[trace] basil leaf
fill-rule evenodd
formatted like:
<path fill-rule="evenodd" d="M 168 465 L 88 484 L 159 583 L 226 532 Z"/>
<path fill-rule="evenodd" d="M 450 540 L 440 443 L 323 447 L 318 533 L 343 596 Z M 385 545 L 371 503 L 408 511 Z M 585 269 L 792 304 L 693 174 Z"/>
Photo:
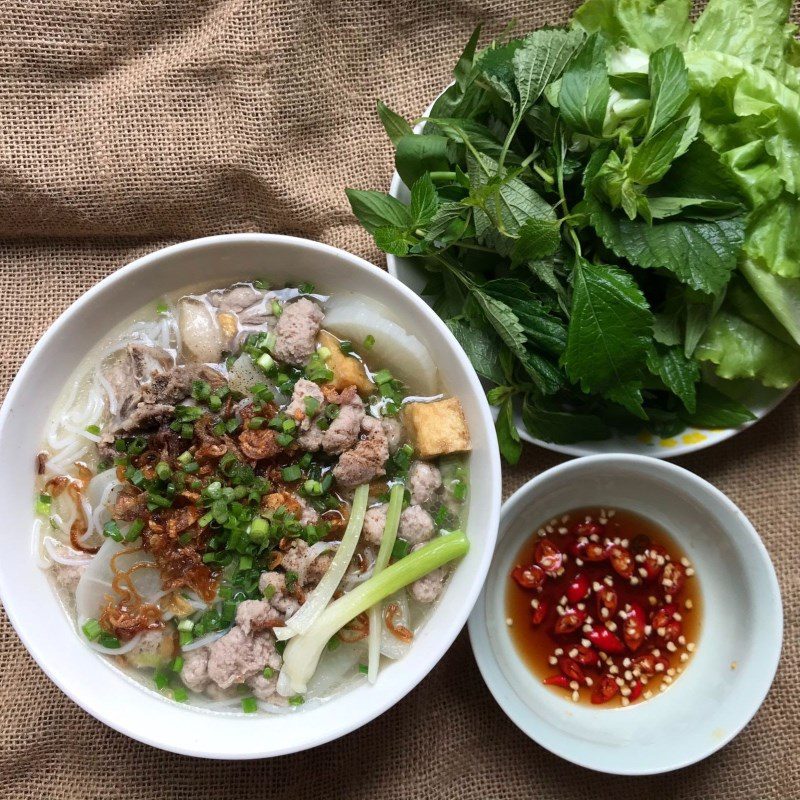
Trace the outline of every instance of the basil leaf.
<path fill-rule="evenodd" d="M 423 227 L 434 217 L 438 204 L 437 192 L 430 175 L 426 173 L 414 183 L 411 191 L 410 214 L 413 227 Z"/>
<path fill-rule="evenodd" d="M 352 189 L 346 189 L 346 194 L 354 214 L 367 231 L 373 235 L 378 228 L 387 226 L 399 228 L 405 228 L 410 224 L 410 220 L 408 208 L 393 197 L 377 192 Z"/>
<path fill-rule="evenodd" d="M 676 116 L 689 97 L 690 93 L 688 74 L 682 52 L 673 44 L 653 52 L 650 58 L 648 78 L 650 93 L 650 105 L 647 123 L 647 137 L 659 131 Z"/>
<path fill-rule="evenodd" d="M 390 109 L 381 101 L 377 101 L 377 108 L 379 117 L 388 136 L 392 143 L 396 145 L 400 138 L 414 133 L 409 123 L 402 117 Z"/>
<path fill-rule="evenodd" d="M 452 163 L 457 160 L 452 143 L 447 137 L 428 134 L 411 134 L 400 137 L 395 144 L 396 148 L 395 165 L 399 175 L 407 186 L 412 186 L 417 179 L 427 172 L 438 171 L 449 171 Z"/>

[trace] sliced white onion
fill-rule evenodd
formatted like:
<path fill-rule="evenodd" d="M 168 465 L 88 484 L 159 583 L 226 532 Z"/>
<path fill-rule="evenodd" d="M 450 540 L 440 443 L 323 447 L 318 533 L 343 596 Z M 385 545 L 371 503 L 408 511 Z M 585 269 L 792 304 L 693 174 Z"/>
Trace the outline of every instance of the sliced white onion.
<path fill-rule="evenodd" d="M 129 641 L 116 648 L 105 647 L 97 642 L 89 641 L 81 632 L 81 637 L 86 644 L 94 650 L 100 653 L 108 655 L 123 655 L 131 651 L 137 647 L 142 637 L 142 634 L 138 634 Z M 83 624 L 84 620 L 79 624 Z"/>
<path fill-rule="evenodd" d="M 216 641 L 229 632 L 231 628 L 230 627 L 221 631 L 217 631 L 207 634 L 200 638 L 195 640 L 188 644 L 180 646 L 183 652 L 189 652 L 209 645 Z"/>
<path fill-rule="evenodd" d="M 73 549 L 49 536 L 45 536 L 42 543 L 45 550 L 52 561 L 65 566 L 84 566 L 89 564 L 93 560 L 93 555 L 84 553 Z"/>

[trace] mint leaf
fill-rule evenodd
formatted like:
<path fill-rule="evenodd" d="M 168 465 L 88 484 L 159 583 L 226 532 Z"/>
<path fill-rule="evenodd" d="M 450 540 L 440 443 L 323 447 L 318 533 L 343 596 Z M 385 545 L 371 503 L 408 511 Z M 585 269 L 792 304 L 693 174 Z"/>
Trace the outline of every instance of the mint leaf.
<path fill-rule="evenodd" d="M 581 385 L 584 392 L 605 392 L 636 380 L 644 364 L 648 345 L 652 335 L 652 316 L 644 297 L 631 277 L 623 270 L 610 266 L 593 264 L 577 256 L 573 270 L 573 294 L 567 344 L 562 360 L 570 380 Z"/>
<path fill-rule="evenodd" d="M 650 91 L 650 106 L 647 123 L 647 137 L 658 131 L 676 116 L 689 97 L 690 93 L 688 74 L 682 52 L 672 44 L 653 53 L 650 58 L 648 79 Z"/>
<path fill-rule="evenodd" d="M 450 319 L 445 322 L 467 355 L 472 365 L 478 374 L 491 381 L 499 384 L 504 381 L 504 374 L 499 362 L 499 353 L 500 347 L 496 337 L 489 332 L 478 329 L 459 319 Z"/>
<path fill-rule="evenodd" d="M 438 204 L 437 192 L 430 175 L 426 173 L 415 182 L 411 190 L 410 213 L 413 227 L 424 227 L 435 215 Z"/>
<path fill-rule="evenodd" d="M 368 232 L 374 235 L 376 230 L 381 227 L 406 228 L 410 222 L 408 208 L 393 197 L 377 192 L 352 189 L 346 189 L 346 194 L 350 203 L 353 213 Z"/>
<path fill-rule="evenodd" d="M 491 406 L 498 406 L 514 394 L 515 390 L 513 387 L 505 386 L 496 386 L 486 393 L 487 400 Z"/>
<path fill-rule="evenodd" d="M 386 106 L 382 101 L 377 101 L 377 108 L 380 119 L 387 134 L 392 143 L 396 144 L 402 136 L 414 134 L 409 123 L 401 116 Z"/>
<path fill-rule="evenodd" d="M 513 417 L 513 409 L 511 399 L 507 398 L 500 408 L 496 423 L 496 430 L 500 452 L 509 464 L 514 465 L 518 463 L 522 450 L 519 434 L 514 424 Z"/>
<path fill-rule="evenodd" d="M 608 438 L 612 432 L 605 422 L 595 415 L 574 413 L 547 409 L 539 406 L 527 396 L 522 405 L 522 417 L 526 430 L 533 436 L 543 441 L 564 444 L 586 441 L 596 441 Z"/>
<path fill-rule="evenodd" d="M 547 220 L 531 218 L 519 230 L 519 237 L 515 244 L 511 255 L 513 264 L 518 264 L 535 260 L 540 260 L 555 253 L 561 243 L 560 224 L 557 220 Z"/>
<path fill-rule="evenodd" d="M 529 186 L 517 178 L 499 177 L 497 173 L 499 165 L 497 161 L 482 153 L 476 158 L 470 153 L 467 157 L 468 172 L 477 200 L 483 204 L 483 209 L 476 209 L 475 218 L 476 234 L 478 239 L 498 248 L 501 252 L 510 253 L 515 243 L 507 239 L 518 237 L 521 229 L 529 219 L 556 220 L 556 215 L 551 205 L 540 196 Z"/>
<path fill-rule="evenodd" d="M 647 366 L 652 374 L 659 377 L 667 388 L 679 398 L 688 412 L 693 413 L 696 409 L 696 385 L 700 380 L 700 366 L 697 361 L 687 358 L 681 348 L 676 346 L 670 347 L 654 345 L 648 353 L 647 358 Z"/>
<path fill-rule="evenodd" d="M 736 264 L 738 251 L 744 240 L 745 217 L 741 214 L 727 219 L 703 221 L 675 219 L 657 221 L 650 225 L 641 220 L 631 220 L 614 214 L 595 199 L 586 197 L 591 223 L 608 248 L 631 263 L 644 268 L 662 268 L 670 271 L 683 283 L 699 291 L 712 294 L 718 293 L 725 287 Z"/>
<path fill-rule="evenodd" d="M 721 429 L 738 427 L 747 422 L 756 419 L 755 415 L 745 406 L 716 389 L 706 384 L 700 384 L 697 388 L 697 399 L 696 408 L 693 413 L 686 413 L 681 415 L 685 422 L 693 426 L 711 429 Z"/>
<path fill-rule="evenodd" d="M 564 383 L 559 370 L 539 355 L 531 352 L 526 348 L 526 332 L 513 310 L 505 303 L 480 290 L 474 290 L 472 296 L 484 313 L 487 320 L 510 350 L 517 358 L 538 389 L 545 394 L 551 394 L 559 390 Z"/>
<path fill-rule="evenodd" d="M 610 91 L 605 55 L 608 42 L 600 33 L 594 33 L 586 41 L 562 76 L 558 99 L 558 104 L 562 115 L 566 121 L 575 131 L 601 138 Z"/>
<path fill-rule="evenodd" d="M 482 53 L 475 65 L 479 78 L 484 80 L 499 97 L 514 108 L 518 107 L 519 98 L 517 93 L 514 69 L 514 56 L 523 44 L 522 39 L 515 39 L 504 45 L 493 44 Z"/>
<path fill-rule="evenodd" d="M 400 228 L 389 226 L 383 226 L 378 228 L 374 231 L 373 236 L 377 246 L 384 252 L 398 256 L 403 256 L 407 254 L 409 250 L 409 243 L 406 238 L 406 231 Z"/>
<path fill-rule="evenodd" d="M 560 76 L 565 67 L 584 39 L 581 33 L 574 30 L 552 29 L 541 29 L 534 32 L 525 38 L 523 44 L 513 55 L 513 70 L 518 99 L 517 114 L 522 115 L 538 100 L 547 85 Z"/>
<path fill-rule="evenodd" d="M 522 281 L 509 278 L 503 278 L 486 282 L 481 289 L 494 298 L 506 304 L 516 316 L 524 331 L 529 343 L 555 355 L 561 355 L 566 345 L 567 335 L 566 328 L 562 320 L 548 313 L 548 310 L 541 301 Z"/>
<path fill-rule="evenodd" d="M 425 226 L 425 235 L 423 240 L 426 245 L 435 242 L 449 243 L 461 237 L 468 221 L 461 218 L 467 210 L 461 203 L 446 202 L 439 205 L 434 215 Z M 452 227 L 455 221 L 461 219 L 462 224 Z"/>

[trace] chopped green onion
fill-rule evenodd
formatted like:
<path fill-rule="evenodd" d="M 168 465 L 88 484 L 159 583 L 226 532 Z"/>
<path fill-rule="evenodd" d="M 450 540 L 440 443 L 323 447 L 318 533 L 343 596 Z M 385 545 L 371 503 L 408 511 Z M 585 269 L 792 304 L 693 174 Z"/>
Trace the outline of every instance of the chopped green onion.
<path fill-rule="evenodd" d="M 192 461 L 192 457 L 191 453 L 187 450 L 182 453 L 177 457 L 177 461 L 183 465 L 184 465 Z"/>
<path fill-rule="evenodd" d="M 241 705 L 243 713 L 253 713 L 257 712 L 258 708 L 258 703 L 255 697 L 246 697 L 241 699 Z"/>
<path fill-rule="evenodd" d="M 124 538 L 117 522 L 113 520 L 110 520 L 103 525 L 103 535 L 117 542 L 121 542 Z"/>
<path fill-rule="evenodd" d="M 178 631 L 191 631 L 194 627 L 194 622 L 188 619 L 185 619 L 180 621 L 177 625 Z"/>
<path fill-rule="evenodd" d="M 169 308 L 168 304 L 162 301 L 156 304 L 156 312 L 159 314 L 164 314 L 168 312 Z"/>
<path fill-rule="evenodd" d="M 269 373 L 275 369 L 275 362 L 272 356 L 267 353 L 263 353 L 256 361 L 257 365 L 266 373 Z"/>
<path fill-rule="evenodd" d="M 331 354 L 331 350 L 327 347 L 321 346 L 316 351 L 319 358 L 325 361 L 330 358 Z"/>
<path fill-rule="evenodd" d="M 274 316 L 278 317 L 282 314 L 283 310 L 282 306 L 280 304 L 277 300 L 273 300 L 271 306 L 272 311 Z"/>
<path fill-rule="evenodd" d="M 353 346 L 351 341 L 347 340 L 341 340 L 339 343 L 339 347 L 342 353 L 348 355 L 353 353 Z"/>
<path fill-rule="evenodd" d="M 374 346 L 375 342 L 375 337 L 370 334 L 365 339 L 363 344 L 366 349 L 370 349 Z"/>
<path fill-rule="evenodd" d="M 298 706 L 304 704 L 304 699 L 302 695 L 298 694 L 293 696 L 288 699 L 289 704 L 293 706 Z"/>
<path fill-rule="evenodd" d="M 168 463 L 161 461 L 156 464 L 155 471 L 160 480 L 165 481 L 169 479 L 172 475 L 172 471 Z"/>
<path fill-rule="evenodd" d="M 192 642 L 194 638 L 192 631 L 183 630 L 179 630 L 179 642 L 180 646 L 184 646 Z"/>
<path fill-rule="evenodd" d="M 226 421 L 225 426 L 227 433 L 231 434 L 235 432 L 239 428 L 240 422 L 234 416 Z"/>
<path fill-rule="evenodd" d="M 283 468 L 281 471 L 283 480 L 288 483 L 290 483 L 299 480 L 302 476 L 301 468 L 297 464 Z"/>
<path fill-rule="evenodd" d="M 264 678 L 268 680 L 273 677 L 274 673 L 274 670 L 270 667 L 268 666 L 264 668 L 263 673 L 262 673 Z"/>
<path fill-rule="evenodd" d="M 164 689 L 168 686 L 169 682 L 169 676 L 164 673 L 160 671 L 156 671 L 154 675 L 154 681 L 156 688 L 160 691 Z"/>
<path fill-rule="evenodd" d="M 392 549 L 391 557 L 393 561 L 398 561 L 404 558 L 408 555 L 410 548 L 409 542 L 403 539 L 397 538 Z"/>
<path fill-rule="evenodd" d="M 100 435 L 101 431 L 101 427 L 95 424 L 87 426 L 85 430 L 89 433 L 93 435 Z"/>
<path fill-rule="evenodd" d="M 320 406 L 320 401 L 314 397 L 310 396 L 306 396 L 304 399 L 304 403 L 306 415 L 310 417 L 316 413 Z"/>
<path fill-rule="evenodd" d="M 191 474 L 199 470 L 199 465 L 196 461 L 192 461 L 185 463 L 183 468 L 184 472 Z"/>
<path fill-rule="evenodd" d="M 174 687 L 172 696 L 173 700 L 180 703 L 188 701 L 188 694 L 187 690 L 183 687 Z"/>
<path fill-rule="evenodd" d="M 131 525 L 127 532 L 125 533 L 124 538 L 126 542 L 132 542 L 136 540 L 144 529 L 145 523 L 143 519 L 136 519 Z"/>
<path fill-rule="evenodd" d="M 247 428 L 251 430 L 258 430 L 262 428 L 266 420 L 262 417 L 253 417 L 247 421 Z"/>
<path fill-rule="evenodd" d="M 275 594 L 277 590 L 276 589 L 275 585 L 270 583 L 264 588 L 263 593 L 263 597 L 267 600 L 271 599 Z"/>
<path fill-rule="evenodd" d="M 298 291 L 304 294 L 313 294 L 315 290 L 315 285 L 309 282 L 304 282 L 298 285 Z"/>
<path fill-rule="evenodd" d="M 253 565 L 253 560 L 251 556 L 245 555 L 241 555 L 239 558 L 239 570 L 241 571 L 250 570 Z"/>
<path fill-rule="evenodd" d="M 382 369 L 373 375 L 373 378 L 376 384 L 381 385 L 389 382 L 394 379 L 390 372 L 386 369 Z"/>
<path fill-rule="evenodd" d="M 220 410 L 222 406 L 222 399 L 216 395 L 212 395 L 208 400 L 208 404 L 210 409 L 215 412 Z"/>
<path fill-rule="evenodd" d="M 178 673 L 182 670 L 184 663 L 183 657 L 179 655 L 172 661 L 171 668 L 173 672 Z"/>
<path fill-rule="evenodd" d="M 253 541 L 260 542 L 265 541 L 269 535 L 269 524 L 263 517 L 257 516 L 252 521 L 249 527 L 248 534 Z"/>
<path fill-rule="evenodd" d="M 367 664 L 359 663 L 358 668 L 359 673 L 366 675 L 368 674 L 368 668 Z"/>
<path fill-rule="evenodd" d="M 327 643 L 326 647 L 329 652 L 335 651 L 341 645 L 341 641 L 337 634 L 332 636 Z"/>
<path fill-rule="evenodd" d="M 51 512 L 52 502 L 52 497 L 48 494 L 42 493 L 38 495 L 35 508 L 37 514 L 49 516 Z"/>
<path fill-rule="evenodd" d="M 462 501 L 466 498 L 468 489 L 468 485 L 460 480 L 458 480 L 453 483 L 451 488 L 453 495 L 457 500 Z"/>
<path fill-rule="evenodd" d="M 164 508 L 168 508 L 172 506 L 172 502 L 170 499 L 156 493 L 148 492 L 147 497 L 148 504 L 152 504 L 154 506 Z"/>
<path fill-rule="evenodd" d="M 91 641 L 96 641 L 101 635 L 103 631 L 97 619 L 90 618 L 82 625 L 82 630 L 87 639 Z"/>
<path fill-rule="evenodd" d="M 121 644 L 118 638 L 110 634 L 104 632 L 100 634 L 98 639 L 98 643 L 103 646 L 110 649 L 118 649 L 121 645 Z"/>

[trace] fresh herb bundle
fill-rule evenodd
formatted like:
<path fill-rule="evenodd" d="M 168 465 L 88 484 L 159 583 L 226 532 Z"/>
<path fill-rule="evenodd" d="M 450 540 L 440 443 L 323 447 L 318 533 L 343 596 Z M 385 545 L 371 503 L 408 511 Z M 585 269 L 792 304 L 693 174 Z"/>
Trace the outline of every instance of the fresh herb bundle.
<path fill-rule="evenodd" d="M 787 388 L 800 378 L 800 249 L 792 239 L 800 221 L 800 50 L 787 23 L 789 0 L 712 0 L 694 27 L 689 18 L 690 0 L 590 0 L 577 10 L 569 28 L 548 28 L 477 51 L 477 29 L 454 69 L 455 81 L 435 102 L 421 132 L 380 102 L 379 115 L 396 149 L 396 170 L 411 189 L 409 206 L 378 192 L 347 190 L 353 211 L 384 252 L 418 259 L 430 276 L 424 291 L 464 348 L 478 373 L 494 385 L 487 397 L 500 408 L 497 425 L 502 453 L 513 463 L 521 450 L 512 404 L 519 402 L 525 429 L 540 439 L 561 443 L 608 438 L 614 431 L 672 436 L 690 425 L 709 428 L 738 426 L 754 416 L 726 392 L 735 379 L 754 379 L 769 387 Z"/>

